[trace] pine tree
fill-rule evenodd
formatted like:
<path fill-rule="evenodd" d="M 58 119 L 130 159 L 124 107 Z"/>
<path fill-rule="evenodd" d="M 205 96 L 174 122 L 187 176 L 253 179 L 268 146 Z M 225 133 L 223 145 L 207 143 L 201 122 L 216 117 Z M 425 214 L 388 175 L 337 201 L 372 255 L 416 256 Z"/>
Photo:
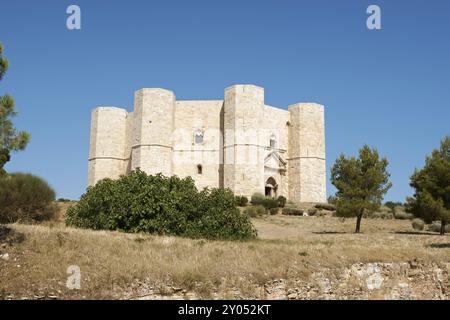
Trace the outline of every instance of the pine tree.
<path fill-rule="evenodd" d="M 427 223 L 431 223 L 434 221 L 441 221 L 441 235 L 445 235 L 445 227 L 450 221 L 450 137 L 446 136 L 442 141 L 439 149 L 434 149 L 431 155 L 426 158 L 425 166 L 420 170 L 416 169 L 411 177 L 410 184 L 415 190 L 414 197 L 407 197 L 407 211 L 411 212 L 417 217 L 422 219 Z"/>
<path fill-rule="evenodd" d="M 17 115 L 14 100 L 11 96 L 7 95 L 0 96 L 0 175 L 5 174 L 4 165 L 11 159 L 10 155 L 12 151 L 24 150 L 30 138 L 30 134 L 24 131 L 18 132 L 13 126 L 11 118 Z M 0 80 L 2 80 L 8 68 L 8 60 L 3 57 L 3 47 L 0 42 Z"/>
<path fill-rule="evenodd" d="M 364 145 L 359 151 L 359 158 L 352 157 L 348 158 L 342 154 L 336 161 L 331 170 L 331 182 L 337 189 L 335 200 L 337 208 L 337 215 L 341 216 L 357 218 L 355 233 L 359 233 L 362 218 L 365 211 L 376 211 L 380 206 L 384 195 L 392 185 L 389 181 L 390 174 L 387 171 L 388 162 L 386 158 L 380 159 L 376 149 L 371 149 L 368 145 Z"/>

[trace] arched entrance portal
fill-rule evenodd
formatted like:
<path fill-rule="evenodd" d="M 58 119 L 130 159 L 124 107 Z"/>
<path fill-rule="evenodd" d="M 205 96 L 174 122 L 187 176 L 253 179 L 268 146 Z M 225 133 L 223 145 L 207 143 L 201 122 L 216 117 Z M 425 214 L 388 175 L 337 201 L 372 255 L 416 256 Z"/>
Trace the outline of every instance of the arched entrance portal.
<path fill-rule="evenodd" d="M 274 197 L 274 199 L 277 195 L 277 190 L 278 186 L 274 178 L 273 177 L 269 177 L 266 182 L 265 187 L 265 195 L 267 196 Z"/>

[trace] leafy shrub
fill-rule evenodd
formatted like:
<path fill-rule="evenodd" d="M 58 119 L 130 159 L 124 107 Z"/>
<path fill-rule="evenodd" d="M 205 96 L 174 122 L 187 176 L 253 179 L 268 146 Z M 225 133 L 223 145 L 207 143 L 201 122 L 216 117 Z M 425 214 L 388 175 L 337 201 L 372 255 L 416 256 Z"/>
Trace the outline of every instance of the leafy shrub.
<path fill-rule="evenodd" d="M 324 203 L 319 203 L 315 205 L 315 209 L 316 208 L 321 210 L 334 211 L 336 210 L 336 206 L 332 204 Z"/>
<path fill-rule="evenodd" d="M 383 219 L 394 219 L 394 215 L 390 212 L 386 212 L 384 211 L 378 212 L 379 211 L 371 213 L 367 216 L 368 218 Z"/>
<path fill-rule="evenodd" d="M 278 201 L 269 197 L 267 197 L 263 200 L 262 204 L 265 208 L 269 210 L 273 208 L 277 208 L 278 206 Z"/>
<path fill-rule="evenodd" d="M 278 207 L 282 208 L 285 207 L 287 201 L 286 197 L 282 196 L 280 196 L 277 198 L 278 206 Z"/>
<path fill-rule="evenodd" d="M 261 205 L 259 205 L 255 206 L 255 207 L 258 214 L 259 215 L 263 215 L 268 213 L 268 209 L 265 207 Z"/>
<path fill-rule="evenodd" d="M 327 212 L 329 211 L 319 210 L 313 215 L 319 217 L 323 217 L 327 216 Z M 315 210 L 317 210 L 316 208 Z"/>
<path fill-rule="evenodd" d="M 264 206 L 260 205 L 258 205 L 254 206 L 246 207 L 244 211 L 244 214 L 248 215 L 250 217 L 259 217 L 265 214 L 267 214 L 267 210 Z"/>
<path fill-rule="evenodd" d="M 247 216 L 241 215 L 235 204 L 235 197 L 229 189 L 208 189 L 198 192 L 192 178 L 166 177 L 160 174 L 156 175 L 149 175 L 137 169 L 131 173 L 116 180 L 104 179 L 98 182 L 95 186 L 89 187 L 76 205 L 68 209 L 66 217 L 66 224 L 75 227 L 95 229 L 118 230 L 128 232 L 141 232 L 157 234 L 184 236 L 194 238 L 219 239 L 244 239 L 256 237 L 256 231 Z"/>
<path fill-rule="evenodd" d="M 317 208 L 311 208 L 307 210 L 307 212 L 309 216 L 313 216 L 317 214 L 318 210 Z"/>
<path fill-rule="evenodd" d="M 246 206 L 248 202 L 248 198 L 245 196 L 235 196 L 235 203 L 237 206 L 241 206 L 242 207 Z"/>
<path fill-rule="evenodd" d="M 55 207 L 52 202 L 55 200 L 55 192 L 46 181 L 41 178 L 31 174 L 21 173 L 3 174 L 0 179 L 0 223 L 27 222 L 38 222 L 51 219 L 55 212 Z"/>
<path fill-rule="evenodd" d="M 431 232 L 435 232 L 440 233 L 441 229 L 441 223 L 432 223 L 428 225 L 427 226 L 427 230 Z M 450 232 L 450 224 L 447 224 L 445 227 L 445 233 Z"/>
<path fill-rule="evenodd" d="M 395 219 L 395 217 L 393 213 L 389 212 L 387 213 L 385 213 L 384 216 L 385 219 Z"/>
<path fill-rule="evenodd" d="M 395 219 L 405 220 L 412 219 L 414 215 L 400 211 L 396 211 L 394 214 Z"/>
<path fill-rule="evenodd" d="M 304 211 L 302 209 L 286 207 L 282 209 L 282 214 L 287 215 L 295 215 L 299 216 L 303 215 Z"/>
<path fill-rule="evenodd" d="M 270 197 L 267 197 L 263 195 L 260 193 L 254 193 L 251 198 L 251 203 L 254 205 L 263 205 L 266 209 L 270 210 L 269 209 L 278 207 L 278 201 Z"/>
<path fill-rule="evenodd" d="M 389 213 L 393 214 L 393 211 L 388 207 L 383 205 L 381 206 L 377 209 L 377 211 L 385 213 Z"/>
<path fill-rule="evenodd" d="M 401 202 L 399 202 L 387 201 L 384 205 L 390 209 L 392 213 L 395 213 L 396 211 L 396 207 L 399 207 L 403 205 Z"/>
<path fill-rule="evenodd" d="M 259 193 L 254 193 L 251 197 L 251 203 L 254 205 L 261 205 L 265 199 L 266 198 L 263 194 Z"/>
<path fill-rule="evenodd" d="M 412 226 L 414 230 L 422 231 L 424 229 L 425 223 L 423 220 L 417 218 L 412 220 Z"/>
<path fill-rule="evenodd" d="M 255 206 L 249 206 L 251 207 L 246 207 L 244 210 L 244 214 L 248 216 L 249 217 L 253 218 L 258 217 L 257 210 L 256 212 Z"/>
<path fill-rule="evenodd" d="M 404 206 L 395 206 L 394 209 L 394 214 L 397 212 L 404 212 L 406 211 Z"/>
<path fill-rule="evenodd" d="M 270 215 L 274 215 L 278 214 L 279 208 L 277 207 L 275 208 L 270 208 L 269 213 L 270 211 Z"/>
<path fill-rule="evenodd" d="M 241 215 L 239 210 L 234 206 L 234 197 L 232 191 L 228 189 L 205 189 L 199 193 L 198 205 L 196 209 L 194 204 L 193 215 L 185 214 L 187 225 L 186 232 L 181 231 L 180 235 L 195 238 L 218 239 L 239 240 L 255 238 L 257 234 L 256 230 L 251 223 L 247 216 Z M 169 229 L 168 233 L 172 233 Z M 180 214 L 183 215 L 183 210 Z"/>

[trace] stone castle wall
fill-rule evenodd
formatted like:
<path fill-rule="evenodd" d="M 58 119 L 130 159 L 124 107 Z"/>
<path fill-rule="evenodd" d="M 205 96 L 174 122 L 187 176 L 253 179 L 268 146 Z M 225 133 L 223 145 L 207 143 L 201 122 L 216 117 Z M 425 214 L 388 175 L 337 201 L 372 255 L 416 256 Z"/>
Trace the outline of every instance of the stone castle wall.
<path fill-rule="evenodd" d="M 256 192 L 264 193 L 268 178 L 276 180 L 277 193 L 297 202 L 322 202 L 326 200 L 324 116 L 323 106 L 312 103 L 290 105 L 287 111 L 266 105 L 264 101 L 264 89 L 253 85 L 235 85 L 225 89 L 224 100 L 176 100 L 174 92 L 157 88 L 136 90 L 133 112 L 113 107 L 99 107 L 92 111 L 88 185 L 92 185 L 105 177 L 116 178 L 138 168 L 150 174 L 162 173 L 166 175 L 191 176 L 195 181 L 198 188 L 211 187 L 228 187 L 236 194 L 250 196 Z M 202 134 L 203 140 L 199 143 L 196 139 L 196 134 Z M 271 138 L 276 143 L 271 146 Z"/>
<path fill-rule="evenodd" d="M 192 176 L 196 182 L 197 188 L 212 187 L 220 187 L 220 178 L 222 167 L 222 151 L 221 114 L 223 106 L 223 100 L 217 100 L 205 101 L 193 100 L 191 101 L 177 101 L 175 111 L 174 133 L 173 136 L 174 146 L 172 164 L 173 162 L 173 173 L 181 177 Z M 196 144 L 194 134 L 196 130 L 202 130 L 204 137 L 202 144 Z M 199 164 L 202 167 L 200 175 L 198 169 Z"/>

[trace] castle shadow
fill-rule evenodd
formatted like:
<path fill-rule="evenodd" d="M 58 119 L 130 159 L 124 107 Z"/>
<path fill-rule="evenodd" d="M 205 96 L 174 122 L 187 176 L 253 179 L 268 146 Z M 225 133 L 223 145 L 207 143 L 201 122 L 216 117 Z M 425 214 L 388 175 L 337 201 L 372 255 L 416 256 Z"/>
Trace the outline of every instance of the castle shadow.
<path fill-rule="evenodd" d="M 321 231 L 319 232 L 311 232 L 314 234 L 323 235 L 327 235 L 327 234 L 331 235 L 336 234 L 347 234 L 350 232 L 338 231 Z"/>
<path fill-rule="evenodd" d="M 446 249 L 450 249 L 450 243 L 439 243 L 437 244 L 431 244 L 427 247 L 433 248 Z"/>
<path fill-rule="evenodd" d="M 440 235 L 435 233 L 429 232 L 411 231 L 394 231 L 396 232 L 391 232 L 395 234 L 410 235 L 414 235 L 431 236 L 429 235 L 433 236 Z"/>

